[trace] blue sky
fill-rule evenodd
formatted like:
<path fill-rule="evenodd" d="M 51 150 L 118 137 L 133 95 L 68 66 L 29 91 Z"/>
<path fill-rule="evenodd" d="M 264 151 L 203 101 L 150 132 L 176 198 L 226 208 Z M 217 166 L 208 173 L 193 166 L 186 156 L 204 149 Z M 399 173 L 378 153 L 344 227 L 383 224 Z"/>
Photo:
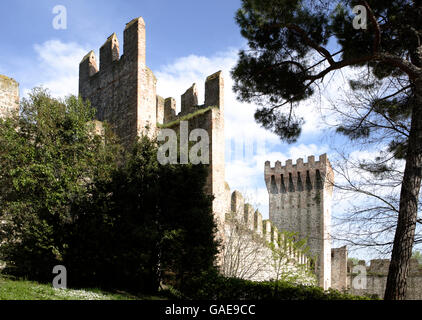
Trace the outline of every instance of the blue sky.
<path fill-rule="evenodd" d="M 223 70 L 226 84 L 225 100 L 226 160 L 226 178 L 232 190 L 240 190 L 251 203 L 260 209 L 264 217 L 268 219 L 268 197 L 264 180 L 264 162 L 269 159 L 273 165 L 276 160 L 284 161 L 312 155 L 327 153 L 331 160 L 335 161 L 335 149 L 351 145 L 343 138 L 334 135 L 318 110 L 324 110 L 346 85 L 345 79 L 351 71 L 336 72 L 327 86 L 322 86 L 321 97 L 304 103 L 298 110 L 299 115 L 303 116 L 306 122 L 302 135 L 296 143 L 290 145 L 283 143 L 274 135 L 258 126 L 252 117 L 257 106 L 238 102 L 231 89 L 232 83 L 229 72 L 236 62 L 238 50 L 246 45 L 234 20 L 235 13 L 241 2 L 237 0 L 124 1 L 34 0 L 3 1 L 0 16 L 0 26 L 3 31 L 0 55 L 0 73 L 15 78 L 20 84 L 21 96 L 25 96 L 31 88 L 41 85 L 48 88 L 56 96 L 77 94 L 79 62 L 88 51 L 94 50 L 98 58 L 98 50 L 109 35 L 116 31 L 122 49 L 124 27 L 127 22 L 139 16 L 143 17 L 146 23 L 147 47 L 147 64 L 158 78 L 157 93 L 164 97 L 176 97 L 180 106 L 180 95 L 195 82 L 199 85 L 200 103 L 203 98 L 203 82 L 207 76 L 219 70 Z M 63 5 L 67 11 L 67 30 L 57 30 L 53 28 L 53 7 Z M 337 195 L 342 201 L 333 206 L 333 216 L 341 215 L 352 199 Z M 373 150 L 348 148 L 359 158 L 373 157 Z M 244 152 L 239 147 L 247 146 Z"/>
<path fill-rule="evenodd" d="M 148 28 L 147 39 L 148 44 L 147 53 L 149 66 L 153 69 L 170 62 L 176 57 L 182 57 L 193 53 L 199 55 L 208 55 L 228 46 L 239 47 L 243 41 L 233 19 L 236 10 L 240 5 L 240 1 L 233 0 L 227 1 L 222 0 L 208 1 L 109 1 L 96 1 L 66 0 L 62 1 L 44 0 L 34 1 L 19 0 L 15 1 L 7 1 L 7 5 L 3 2 L 2 7 L 7 9 L 0 12 L 2 30 L 9 30 L 3 33 L 1 59 L 6 62 L 10 57 L 29 58 L 33 52 L 33 42 L 42 43 L 51 39 L 59 39 L 64 42 L 76 42 L 82 45 L 97 47 L 101 46 L 106 36 L 116 32 L 121 40 L 125 23 L 139 16 L 144 16 Z M 68 26 L 67 30 L 55 30 L 52 26 L 53 15 L 52 10 L 57 5 L 63 5 L 67 8 Z"/>

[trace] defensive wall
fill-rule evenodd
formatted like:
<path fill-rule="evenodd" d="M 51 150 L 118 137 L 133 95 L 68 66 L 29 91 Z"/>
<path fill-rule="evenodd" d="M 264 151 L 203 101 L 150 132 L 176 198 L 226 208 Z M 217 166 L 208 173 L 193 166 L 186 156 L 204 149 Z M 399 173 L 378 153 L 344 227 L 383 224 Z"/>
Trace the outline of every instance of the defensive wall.
<path fill-rule="evenodd" d="M 313 274 L 313 270 L 305 248 L 299 248 L 294 245 L 294 241 L 285 233 L 279 231 L 270 219 L 263 219 L 262 214 L 250 204 L 245 202 L 243 195 L 238 191 L 231 192 L 227 182 L 225 188 L 225 201 L 227 205 L 225 224 L 225 238 L 222 268 L 223 273 L 228 276 L 235 276 L 250 280 L 258 281 L 282 279 L 302 284 L 316 284 L 316 278 Z"/>
<path fill-rule="evenodd" d="M 367 266 L 365 260 L 360 260 L 357 269 L 350 260 L 347 267 L 348 277 L 348 291 L 353 294 L 361 295 L 368 294 L 368 295 L 375 294 L 381 299 L 384 297 L 390 261 L 389 259 L 374 259 L 370 261 L 369 266 Z M 418 263 L 418 259 L 412 258 L 410 262 L 409 274 L 407 280 L 407 285 L 406 300 L 422 300 L 422 265 Z M 365 271 L 363 272 L 359 271 L 359 267 L 363 267 Z"/>
<path fill-rule="evenodd" d="M 319 161 L 315 161 L 315 156 L 309 156 L 306 164 L 301 157 L 295 163 L 289 158 L 283 167 L 280 161 L 276 161 L 273 168 L 269 161 L 265 161 L 265 180 L 269 196 L 269 216 L 279 230 L 296 232 L 299 239 L 306 239 L 315 263 L 316 272 L 319 280 L 319 285 L 325 289 L 331 288 L 331 240 L 330 231 L 332 198 L 334 174 L 326 154 L 319 156 Z"/>

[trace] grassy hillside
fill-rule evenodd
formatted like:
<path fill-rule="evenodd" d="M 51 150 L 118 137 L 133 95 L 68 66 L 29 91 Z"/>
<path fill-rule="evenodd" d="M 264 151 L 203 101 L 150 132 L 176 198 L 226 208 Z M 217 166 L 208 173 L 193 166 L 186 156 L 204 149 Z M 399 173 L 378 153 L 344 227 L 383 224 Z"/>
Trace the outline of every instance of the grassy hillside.
<path fill-rule="evenodd" d="M 0 300 L 140 300 L 144 299 L 149 300 L 155 300 L 166 299 L 162 297 L 150 296 L 139 297 L 130 295 L 125 293 L 117 293 L 117 294 L 105 292 L 97 289 L 83 289 L 79 290 L 63 289 L 55 289 L 49 284 L 40 284 L 40 283 L 23 280 L 14 280 L 0 276 Z"/>

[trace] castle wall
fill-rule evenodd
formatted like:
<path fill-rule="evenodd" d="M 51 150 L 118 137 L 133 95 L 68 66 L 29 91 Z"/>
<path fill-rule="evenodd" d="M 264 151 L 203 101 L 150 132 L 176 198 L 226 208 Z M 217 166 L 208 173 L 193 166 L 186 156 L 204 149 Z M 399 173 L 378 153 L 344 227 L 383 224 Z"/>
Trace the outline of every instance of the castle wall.
<path fill-rule="evenodd" d="M 177 116 L 175 120 L 161 126 L 161 127 L 173 129 L 178 133 L 180 132 L 180 125 L 181 121 L 188 121 L 188 132 L 198 128 L 204 129 L 208 133 L 209 141 L 209 172 L 206 183 L 205 190 L 209 195 L 214 195 L 213 208 L 213 212 L 220 222 L 224 222 L 224 216 L 227 211 L 225 177 L 225 150 L 224 127 L 224 82 L 221 71 L 207 77 L 205 84 L 205 101 L 204 105 L 198 106 L 189 106 L 185 105 L 185 110 L 195 111 L 187 115 L 182 113 Z M 165 107 L 164 114 L 172 114 L 174 99 L 168 98 Z M 186 92 L 193 92 L 195 85 Z"/>
<path fill-rule="evenodd" d="M 349 266 L 348 275 L 348 291 L 353 294 L 360 295 L 376 295 L 381 299 L 384 297 L 390 261 L 387 259 L 375 259 L 370 262 L 369 267 L 365 267 L 366 271 L 366 287 L 362 288 L 356 284 L 360 284 L 359 278 L 362 278 L 362 274 L 354 272 L 352 266 Z M 410 264 L 409 275 L 407 281 L 407 287 L 406 300 L 422 300 L 422 265 L 419 264 L 417 260 L 412 258 Z M 365 266 L 365 262 L 361 260 L 359 264 Z"/>
<path fill-rule="evenodd" d="M 226 216 L 225 228 L 225 239 L 222 258 L 221 270 L 224 275 L 232 277 L 237 277 L 254 281 L 285 280 L 303 284 L 315 284 L 316 280 L 315 276 L 312 274 L 307 256 L 299 250 L 294 248 L 290 240 L 277 230 L 277 227 L 269 220 L 263 220 L 261 213 L 253 208 L 253 206 L 245 202 L 243 195 L 239 191 L 235 191 L 231 194 L 230 209 Z M 226 194 L 230 191 L 227 185 L 226 190 Z M 272 248 L 276 249 L 275 253 Z"/>
<path fill-rule="evenodd" d="M 88 100 L 97 109 L 97 120 L 109 122 L 118 136 L 124 144 L 129 144 L 139 135 L 143 133 L 155 133 L 157 114 L 156 79 L 152 72 L 145 64 L 145 24 L 142 18 L 137 18 L 128 23 L 124 31 L 124 53 L 119 59 L 119 44 L 116 34 L 111 35 L 100 49 L 100 65 L 98 70 L 94 53 L 92 51 L 85 56 L 79 65 L 79 93 L 84 100 Z"/>
<path fill-rule="evenodd" d="M 163 116 L 162 116 L 157 113 L 157 122 L 159 122 L 160 123 L 159 119 L 163 118 L 163 122 L 162 123 L 167 123 L 172 121 L 176 119 L 177 118 L 176 113 L 176 101 L 175 99 L 170 97 L 164 100 L 164 112 Z"/>
<path fill-rule="evenodd" d="M 308 157 L 308 163 L 304 163 L 302 159 L 298 159 L 294 166 L 291 160 L 287 160 L 284 167 L 278 160 L 272 168 L 268 160 L 265 164 L 265 179 L 269 196 L 269 210 L 270 218 L 280 231 L 297 232 L 299 239 L 306 239 L 311 253 L 315 260 L 316 272 L 319 278 L 319 285 L 325 289 L 331 287 L 331 244 L 330 231 L 333 172 L 326 155 L 320 155 L 319 161 L 315 162 L 314 156 Z"/>
<path fill-rule="evenodd" d="M 165 112 L 164 114 L 165 106 L 165 99 L 158 95 L 156 97 L 156 121 L 161 124 L 165 122 Z"/>
<path fill-rule="evenodd" d="M 194 111 L 194 107 L 198 106 L 198 96 L 197 87 L 195 83 L 181 96 L 181 114 L 184 115 L 188 114 Z"/>
<path fill-rule="evenodd" d="M 348 259 L 347 248 L 348 247 L 344 246 L 340 248 L 333 248 L 331 251 L 331 287 L 338 290 L 342 291 L 347 289 L 347 263 Z"/>
<path fill-rule="evenodd" d="M 225 181 L 224 94 L 224 81 L 220 71 L 206 78 L 205 87 L 205 100 L 203 105 L 198 105 L 198 95 L 195 83 L 181 96 L 181 112 L 176 116 L 176 103 L 174 98 L 164 99 L 156 94 L 156 78 L 145 63 L 145 24 L 142 18 L 137 18 L 127 24 L 124 33 L 124 53 L 120 58 L 119 43 L 116 34 L 111 35 L 100 49 L 100 64 L 98 69 L 95 56 L 92 51 L 85 56 L 80 64 L 79 92 L 83 99 L 90 101 L 97 111 L 97 120 L 109 122 L 124 144 L 128 145 L 140 134 L 147 133 L 151 136 L 155 136 L 160 128 L 170 128 L 180 133 L 187 120 L 188 133 L 195 129 L 204 129 L 209 135 L 209 172 L 204 191 L 214 196 L 213 211 L 220 227 L 219 232 L 223 240 L 233 231 L 226 219 L 226 213 L 233 209 L 233 198 Z M 246 227 L 253 235 L 254 243 L 264 243 L 261 247 L 263 254 L 254 258 L 256 262 L 264 263 L 268 269 L 272 250 L 265 243 L 270 243 L 276 248 L 281 247 L 286 253 L 285 266 L 302 264 L 311 267 L 308 258 L 293 249 L 292 244 L 287 242 L 279 231 L 298 231 L 299 238 L 307 238 L 312 253 L 316 258 L 316 268 L 320 284 L 325 288 L 330 287 L 331 271 L 331 248 L 329 234 L 332 187 L 326 178 L 333 175 L 326 155 L 322 155 L 319 162 L 315 162 L 313 157 L 309 157 L 308 164 L 304 164 L 300 158 L 294 167 L 290 159 L 283 169 L 278 161 L 273 169 L 266 162 L 265 177 L 270 196 L 270 220 L 262 221 L 262 214 L 242 202 L 239 194 L 240 211 L 234 209 L 239 219 L 245 223 Z M 268 270 L 253 279 L 267 279 L 273 277 Z"/>
<path fill-rule="evenodd" d="M 146 133 L 150 136 L 155 136 L 160 128 L 166 127 L 180 132 L 180 120 L 188 121 L 188 132 L 200 128 L 207 131 L 209 138 L 209 170 L 205 190 L 209 194 L 214 195 L 213 212 L 223 222 L 226 209 L 225 195 L 224 126 L 224 81 L 220 71 L 206 78 L 205 87 L 205 100 L 204 105 L 198 106 L 198 99 L 197 88 L 195 84 L 182 95 L 182 112 L 176 116 L 176 102 L 174 98 L 164 99 L 156 94 L 156 79 L 151 70 L 146 66 L 145 51 L 146 46 L 145 37 L 145 24 L 142 18 L 136 18 L 127 24 L 124 33 L 124 54 L 120 57 L 119 44 L 116 34 L 111 35 L 100 49 L 100 64 L 98 69 L 95 56 L 92 51 L 83 58 L 79 67 L 79 93 L 84 100 L 89 100 L 97 112 L 96 116 L 97 120 L 108 122 L 125 145 L 129 145 L 140 135 Z"/>
<path fill-rule="evenodd" d="M 0 75 L 0 118 L 3 117 L 9 116 L 19 111 L 19 84 L 13 79 L 3 75 Z"/>

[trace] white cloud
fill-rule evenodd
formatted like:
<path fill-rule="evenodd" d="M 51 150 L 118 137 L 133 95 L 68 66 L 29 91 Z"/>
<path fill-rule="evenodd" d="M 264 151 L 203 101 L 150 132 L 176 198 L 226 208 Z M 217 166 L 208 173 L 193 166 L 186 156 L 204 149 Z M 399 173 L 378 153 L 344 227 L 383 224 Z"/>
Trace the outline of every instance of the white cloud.
<path fill-rule="evenodd" d="M 31 83 L 31 87 L 23 88 L 24 97 L 32 87 L 41 86 L 48 89 L 53 96 L 58 97 L 64 97 L 71 94 L 78 95 L 78 65 L 82 58 L 89 50 L 78 44 L 73 42 L 66 43 L 59 40 L 50 40 L 43 43 L 34 45 L 34 49 L 37 55 L 38 62 L 32 71 L 36 80 Z"/>

